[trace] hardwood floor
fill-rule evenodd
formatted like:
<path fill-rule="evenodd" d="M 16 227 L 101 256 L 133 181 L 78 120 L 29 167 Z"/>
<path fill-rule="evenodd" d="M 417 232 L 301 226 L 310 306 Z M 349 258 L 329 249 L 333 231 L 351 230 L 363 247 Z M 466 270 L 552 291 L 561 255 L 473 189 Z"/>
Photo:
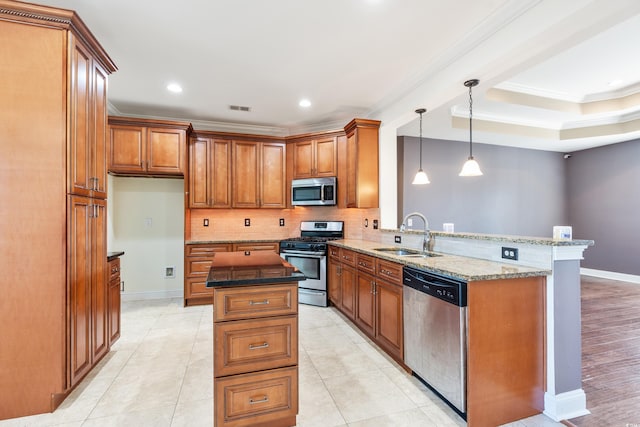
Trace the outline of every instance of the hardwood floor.
<path fill-rule="evenodd" d="M 640 427 L 640 284 L 583 276 L 581 280 L 582 326 L 582 368 L 583 388 L 586 394 L 587 408 L 592 414 L 570 420 L 573 425 L 580 427 L 600 427 L 605 426 Z"/>

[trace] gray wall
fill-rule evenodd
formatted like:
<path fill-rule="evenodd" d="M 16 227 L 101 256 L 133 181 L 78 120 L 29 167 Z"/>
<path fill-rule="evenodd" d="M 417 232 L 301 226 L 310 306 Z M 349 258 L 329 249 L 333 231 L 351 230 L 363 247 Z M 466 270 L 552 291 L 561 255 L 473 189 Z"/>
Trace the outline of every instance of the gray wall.
<path fill-rule="evenodd" d="M 419 138 L 409 137 L 398 137 L 399 153 L 403 153 L 403 208 L 399 215 L 399 222 L 408 212 L 419 211 L 429 219 L 431 230 L 441 230 L 444 222 L 455 223 L 455 231 L 552 237 L 552 226 L 557 225 L 568 225 L 565 188 L 565 161 L 562 153 L 480 144 L 474 144 L 474 156 L 479 163 L 484 174 L 482 177 L 458 177 L 460 170 L 468 155 L 468 142 L 423 139 L 423 167 L 432 183 L 424 186 L 411 185 L 411 181 L 419 166 Z"/>
<path fill-rule="evenodd" d="M 640 264 L 637 259 L 640 252 L 640 140 L 626 142 L 575 152 L 567 162 L 567 190 L 569 223 L 573 226 L 573 238 L 586 238 L 595 240 L 595 245 L 585 252 L 582 267 L 629 274 L 640 275 Z"/>

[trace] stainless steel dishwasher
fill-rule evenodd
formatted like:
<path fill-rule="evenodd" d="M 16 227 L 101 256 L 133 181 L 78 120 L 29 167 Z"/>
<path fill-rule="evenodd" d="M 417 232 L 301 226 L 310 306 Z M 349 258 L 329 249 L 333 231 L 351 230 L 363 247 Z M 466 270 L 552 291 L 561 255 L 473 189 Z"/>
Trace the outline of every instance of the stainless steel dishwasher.
<path fill-rule="evenodd" d="M 420 378 L 439 394 L 464 417 L 466 413 L 466 362 L 467 286 L 466 282 L 442 276 L 410 267 L 404 267 L 403 276 L 403 295 L 405 363 Z"/>

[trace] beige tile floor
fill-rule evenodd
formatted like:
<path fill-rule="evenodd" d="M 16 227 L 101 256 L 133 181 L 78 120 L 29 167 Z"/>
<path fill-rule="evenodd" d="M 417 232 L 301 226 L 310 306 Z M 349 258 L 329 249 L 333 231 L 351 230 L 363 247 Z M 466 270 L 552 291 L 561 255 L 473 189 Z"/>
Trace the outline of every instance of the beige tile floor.
<path fill-rule="evenodd" d="M 27 426 L 172 426 L 211 426 L 213 422 L 212 386 L 212 306 L 183 307 L 181 298 L 122 303 L 122 335 L 111 351 L 54 413 L 0 421 L 0 427 Z M 300 349 L 299 370 L 300 410 L 297 426 L 310 427 L 348 426 L 352 427 L 411 426 L 432 426 L 445 427 L 466 426 L 465 422 L 416 379 L 410 376 L 383 353 L 334 309 L 300 305 Z M 512 427 L 561 426 L 542 415 L 508 424 Z"/>

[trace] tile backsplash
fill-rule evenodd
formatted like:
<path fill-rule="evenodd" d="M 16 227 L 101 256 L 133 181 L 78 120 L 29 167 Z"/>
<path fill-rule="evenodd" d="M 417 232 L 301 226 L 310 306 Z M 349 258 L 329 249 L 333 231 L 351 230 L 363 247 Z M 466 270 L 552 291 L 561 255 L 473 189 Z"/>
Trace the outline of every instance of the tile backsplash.
<path fill-rule="evenodd" d="M 185 237 L 185 241 L 243 240 L 279 240 L 300 235 L 300 222 L 306 220 L 340 220 L 345 222 L 345 238 L 354 239 L 379 240 L 380 230 L 373 230 L 373 220 L 379 220 L 379 209 L 343 209 L 323 206 L 325 207 L 297 207 L 289 209 L 190 209 L 190 230 Z M 245 226 L 245 219 L 250 219 L 250 226 Z M 284 226 L 280 226 L 280 219 L 284 219 Z M 208 226 L 204 226 L 205 220 L 208 220 Z M 369 221 L 365 228 L 365 219 Z"/>

